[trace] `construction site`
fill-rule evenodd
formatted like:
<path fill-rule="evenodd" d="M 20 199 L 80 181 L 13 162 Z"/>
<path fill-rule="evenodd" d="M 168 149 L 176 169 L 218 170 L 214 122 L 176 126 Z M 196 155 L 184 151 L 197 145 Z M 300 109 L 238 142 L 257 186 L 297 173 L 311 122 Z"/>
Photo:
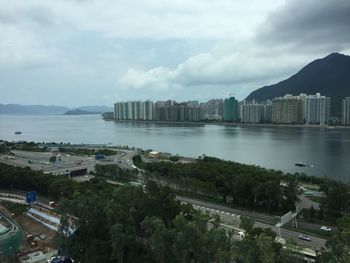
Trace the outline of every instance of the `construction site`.
<path fill-rule="evenodd" d="M 21 194 L 17 194 L 0 192 L 0 262 L 9 262 L 32 263 L 49 262 L 57 256 L 58 252 L 58 246 L 55 241 L 56 235 L 60 228 L 60 223 L 61 219 L 59 215 L 55 213 L 50 205 L 39 202 L 28 203 L 25 196 Z M 23 207 L 23 212 L 18 214 L 14 213 L 13 207 Z"/>

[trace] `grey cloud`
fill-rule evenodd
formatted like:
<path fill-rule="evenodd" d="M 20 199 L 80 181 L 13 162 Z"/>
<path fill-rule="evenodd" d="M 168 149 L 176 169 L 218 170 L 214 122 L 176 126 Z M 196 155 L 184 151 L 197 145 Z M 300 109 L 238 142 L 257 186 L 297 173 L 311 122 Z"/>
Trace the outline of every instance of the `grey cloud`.
<path fill-rule="evenodd" d="M 29 8 L 14 10 L 0 10 L 0 23 L 7 25 L 19 25 L 30 24 L 38 26 L 53 26 L 59 23 L 58 22 L 57 18 L 50 9 L 41 7 L 33 7 Z"/>
<path fill-rule="evenodd" d="M 261 27 L 256 37 L 256 41 L 265 44 L 280 44 L 293 48 L 298 47 L 304 50 L 316 49 L 327 50 L 331 49 L 336 50 L 340 50 L 346 48 L 350 43 L 350 0 L 321 1 L 317 0 L 287 0 L 285 4 L 270 14 L 265 22 Z"/>

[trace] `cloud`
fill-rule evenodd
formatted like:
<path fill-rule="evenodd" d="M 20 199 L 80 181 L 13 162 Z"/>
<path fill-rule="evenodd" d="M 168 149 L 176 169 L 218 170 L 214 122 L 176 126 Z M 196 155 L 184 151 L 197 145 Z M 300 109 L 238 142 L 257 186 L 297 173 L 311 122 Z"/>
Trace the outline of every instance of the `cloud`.
<path fill-rule="evenodd" d="M 205 86 L 234 88 L 238 93 L 246 93 L 263 85 L 271 84 L 290 76 L 306 64 L 317 58 L 322 57 L 331 52 L 346 50 L 350 47 L 350 2 L 345 0 L 320 2 L 315 0 L 287 0 L 284 4 L 271 13 L 261 25 L 257 27 L 255 35 L 227 40 L 210 51 L 191 56 L 173 68 L 159 67 L 143 70 L 130 69 L 122 79 L 122 86 L 140 89 L 171 89 L 175 86 L 184 88 Z"/>
<path fill-rule="evenodd" d="M 343 52 L 350 51 L 349 8 L 348 0 L 325 1 L 307 0 L 234 0 L 195 0 L 191 1 L 183 0 L 164 1 L 156 0 L 64 0 L 58 1 L 36 0 L 26 1 L 20 0 L 0 1 L 0 66 L 2 74 L 0 81 L 1 92 L 8 102 L 21 99 L 17 95 L 22 87 L 27 87 L 27 83 L 33 83 L 30 89 L 36 88 L 35 99 L 66 101 L 66 94 L 72 94 L 72 100 L 78 97 L 82 100 L 79 104 L 84 104 L 100 97 L 100 94 L 117 94 L 121 98 L 130 99 L 164 97 L 206 98 L 229 91 L 239 94 L 243 98 L 252 90 L 288 77 L 308 62 L 334 51 Z M 59 89 L 61 91 L 52 97 L 52 92 Z"/>
<path fill-rule="evenodd" d="M 256 37 L 256 41 L 266 45 L 282 45 L 291 49 L 305 50 L 309 51 L 316 50 L 340 50 L 350 47 L 350 1 L 346 0 L 327 1 L 309 0 L 288 0 L 285 4 L 278 8 L 270 14 L 260 28 Z"/>
<path fill-rule="evenodd" d="M 48 46 L 38 40 L 35 36 L 30 33 L 21 31 L 16 28 L 16 27 L 0 25 L 0 35 L 4 36 L 5 34 L 6 38 L 0 38 L 0 68 L 6 68 L 31 67 L 46 66 L 52 63 L 55 64 L 62 60 L 61 52 L 56 48 L 52 46 Z"/>
<path fill-rule="evenodd" d="M 239 86 L 244 88 L 244 85 L 248 86 L 252 83 L 262 83 L 280 76 L 284 76 L 289 72 L 291 67 L 296 67 L 304 57 L 295 56 L 292 58 L 288 58 L 284 55 L 279 55 L 272 58 L 269 56 L 262 56 L 256 52 L 250 53 L 238 53 L 223 55 L 212 53 L 202 53 L 191 57 L 173 69 L 162 67 L 152 68 L 148 70 L 131 69 L 121 78 L 121 86 L 126 88 L 145 89 L 156 89 L 163 90 L 178 87 L 223 86 Z M 284 62 L 289 59 L 288 63 Z"/>

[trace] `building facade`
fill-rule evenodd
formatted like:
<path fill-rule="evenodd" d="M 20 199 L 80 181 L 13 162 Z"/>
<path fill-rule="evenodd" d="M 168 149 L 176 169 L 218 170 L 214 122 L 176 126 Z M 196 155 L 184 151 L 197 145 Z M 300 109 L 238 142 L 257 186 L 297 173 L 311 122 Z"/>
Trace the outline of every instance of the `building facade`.
<path fill-rule="evenodd" d="M 122 102 L 118 102 L 114 104 L 114 116 L 115 120 L 153 120 L 153 102 L 149 100 L 147 101 L 134 101 Z"/>
<path fill-rule="evenodd" d="M 350 97 L 346 97 L 346 98 L 342 100 L 342 124 L 345 125 L 350 125 Z"/>
<path fill-rule="evenodd" d="M 222 120 L 223 118 L 223 105 L 224 103 L 222 99 L 212 99 L 207 102 L 203 103 L 200 103 L 200 120 Z"/>
<path fill-rule="evenodd" d="M 231 97 L 224 100 L 223 111 L 223 120 L 228 122 L 237 121 L 239 120 L 239 106 L 238 101 L 233 97 Z"/>
<path fill-rule="evenodd" d="M 276 98 L 272 100 L 272 123 L 291 124 L 303 124 L 305 120 L 305 101 L 306 95 L 302 94 L 298 96 L 294 96 L 287 94 L 283 97 Z"/>
<path fill-rule="evenodd" d="M 272 101 L 270 100 L 266 100 L 268 101 L 262 102 L 263 112 L 263 114 L 262 121 L 266 123 L 271 123 L 272 121 Z"/>
<path fill-rule="evenodd" d="M 305 102 L 305 123 L 308 124 L 317 124 L 324 125 L 328 123 L 330 116 L 330 99 L 329 97 L 321 96 L 319 92 L 315 95 L 310 95 L 306 97 Z"/>
<path fill-rule="evenodd" d="M 241 122 L 244 123 L 258 123 L 262 122 L 263 118 L 263 106 L 255 101 L 254 100 L 250 102 L 243 101 L 240 106 L 240 112 Z"/>
<path fill-rule="evenodd" d="M 155 103 L 154 110 L 154 120 L 161 121 L 199 121 L 200 117 L 200 110 L 199 103 L 195 101 L 178 103 L 174 101 L 159 101 Z"/>

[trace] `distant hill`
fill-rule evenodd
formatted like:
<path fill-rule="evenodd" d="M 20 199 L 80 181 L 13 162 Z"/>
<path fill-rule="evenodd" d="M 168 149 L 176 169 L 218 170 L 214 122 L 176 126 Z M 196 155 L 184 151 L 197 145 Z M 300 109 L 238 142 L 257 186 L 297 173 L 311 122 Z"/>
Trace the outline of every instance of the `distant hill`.
<path fill-rule="evenodd" d="M 74 110 L 70 110 L 64 113 L 64 115 L 81 115 L 96 114 L 101 114 L 100 112 L 84 111 L 86 110 L 76 109 L 72 109 Z"/>
<path fill-rule="evenodd" d="M 341 100 L 345 97 L 350 96 L 350 56 L 337 53 L 333 53 L 323 58 L 315 60 L 308 64 L 293 76 L 276 84 L 265 86 L 252 92 L 245 100 L 252 100 L 263 101 L 268 99 L 272 99 L 276 97 L 283 96 L 288 93 L 294 95 L 298 95 L 301 93 L 311 94 L 320 93 L 331 98 L 331 116 L 341 116 Z"/>
<path fill-rule="evenodd" d="M 48 106 L 44 105 L 29 105 L 9 104 L 0 104 L 0 114 L 63 114 L 67 112 L 67 111 L 74 110 L 78 109 L 84 111 L 89 112 L 88 114 L 97 113 L 101 114 L 107 111 L 113 111 L 113 108 L 108 107 L 104 106 L 83 106 L 75 108 L 71 108 L 63 106 L 58 106 L 52 105 Z"/>
<path fill-rule="evenodd" d="M 62 114 L 68 110 L 70 109 L 67 107 L 50 105 L 52 106 L 36 105 L 29 105 L 9 104 L 0 104 L 0 114 Z"/>
<path fill-rule="evenodd" d="M 81 106 L 76 108 L 78 109 L 91 112 L 96 112 L 101 113 L 113 111 L 115 110 L 111 107 L 103 106 Z"/>

